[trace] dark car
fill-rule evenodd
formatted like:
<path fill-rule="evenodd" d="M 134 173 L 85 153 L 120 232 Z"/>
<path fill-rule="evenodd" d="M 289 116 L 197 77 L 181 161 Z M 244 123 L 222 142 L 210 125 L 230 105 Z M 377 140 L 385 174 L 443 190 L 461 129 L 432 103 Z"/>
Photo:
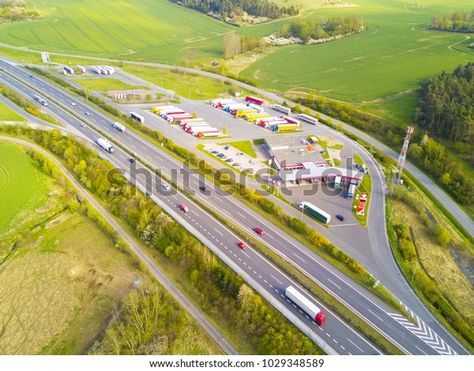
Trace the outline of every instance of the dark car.
<path fill-rule="evenodd" d="M 207 191 L 206 190 L 206 186 L 203 184 L 199 186 L 199 189 L 203 192 Z"/>
<path fill-rule="evenodd" d="M 87 116 L 91 115 L 90 114 L 90 113 L 86 111 L 86 112 L 83 113 Z"/>
<path fill-rule="evenodd" d="M 235 161 L 231 158 L 228 158 L 228 159 L 224 161 L 229 162 Z"/>
<path fill-rule="evenodd" d="M 135 161 L 135 159 L 131 157 L 130 156 L 129 161 L 130 163 L 134 163 Z"/>
<path fill-rule="evenodd" d="M 341 222 L 345 220 L 345 218 L 341 215 L 336 215 L 336 217 L 340 222 L 341 220 Z"/>

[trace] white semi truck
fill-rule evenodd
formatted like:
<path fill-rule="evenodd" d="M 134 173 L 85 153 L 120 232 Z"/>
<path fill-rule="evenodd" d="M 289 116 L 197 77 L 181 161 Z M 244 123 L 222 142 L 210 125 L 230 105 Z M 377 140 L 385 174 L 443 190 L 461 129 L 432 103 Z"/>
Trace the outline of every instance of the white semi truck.
<path fill-rule="evenodd" d="M 297 305 L 316 322 L 320 326 L 325 323 L 326 318 L 324 313 L 316 305 L 300 292 L 292 286 L 286 287 L 285 294 L 286 296 Z"/>
<path fill-rule="evenodd" d="M 110 153 L 113 153 L 114 151 L 114 149 L 111 143 L 106 139 L 102 138 L 98 138 L 97 140 L 97 144 L 106 151 Z"/>

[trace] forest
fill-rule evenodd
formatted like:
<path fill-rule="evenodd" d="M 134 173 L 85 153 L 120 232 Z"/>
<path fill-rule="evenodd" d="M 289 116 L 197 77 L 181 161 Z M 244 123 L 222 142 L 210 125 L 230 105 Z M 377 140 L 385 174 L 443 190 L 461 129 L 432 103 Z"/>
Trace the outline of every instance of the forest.
<path fill-rule="evenodd" d="M 434 17 L 432 21 L 431 28 L 436 30 L 447 31 L 461 32 L 470 33 L 474 32 L 474 9 L 470 12 L 457 12 L 445 15 Z"/>
<path fill-rule="evenodd" d="M 308 18 L 299 19 L 294 21 L 289 24 L 285 24 L 278 33 L 278 37 L 297 37 L 308 43 L 309 39 L 317 40 L 360 32 L 364 29 L 364 23 L 362 19 L 356 16 L 344 17 L 337 16 L 329 19 Z"/>
<path fill-rule="evenodd" d="M 418 123 L 429 131 L 434 136 L 454 142 L 461 141 L 470 144 L 474 144 L 474 63 L 469 63 L 468 65 L 459 67 L 451 74 L 444 72 L 431 78 L 427 83 L 422 85 L 420 105 L 417 117 Z"/>
<path fill-rule="evenodd" d="M 25 2 L 21 0 L 0 0 L 0 22 L 5 21 L 10 21 L 29 20 L 39 18 L 40 14 L 35 10 L 27 8 Z"/>
<path fill-rule="evenodd" d="M 297 15 L 299 11 L 297 7 L 293 6 L 286 7 L 282 7 L 268 0 L 210 0 L 170 0 L 175 3 L 208 14 L 214 15 L 224 20 L 232 19 L 234 23 L 240 23 L 236 20 L 246 14 L 256 17 L 262 17 L 272 19 L 276 19 L 288 16 Z"/>

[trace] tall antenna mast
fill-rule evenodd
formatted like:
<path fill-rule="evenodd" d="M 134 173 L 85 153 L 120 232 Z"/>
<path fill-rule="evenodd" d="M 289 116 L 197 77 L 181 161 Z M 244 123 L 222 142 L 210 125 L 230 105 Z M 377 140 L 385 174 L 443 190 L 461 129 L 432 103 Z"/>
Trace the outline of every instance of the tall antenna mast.
<path fill-rule="evenodd" d="M 403 145 L 398 159 L 398 163 L 397 167 L 398 171 L 397 184 L 401 184 L 400 183 L 402 177 L 402 173 L 405 166 L 407 152 L 408 150 L 409 144 L 413 134 L 414 128 L 413 126 L 409 126 L 407 129 L 406 135 L 405 136 Z"/>

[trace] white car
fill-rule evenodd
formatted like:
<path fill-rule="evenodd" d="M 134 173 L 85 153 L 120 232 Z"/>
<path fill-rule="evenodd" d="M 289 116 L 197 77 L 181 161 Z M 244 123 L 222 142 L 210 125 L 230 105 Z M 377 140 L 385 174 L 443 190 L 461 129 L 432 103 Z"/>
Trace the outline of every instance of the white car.
<path fill-rule="evenodd" d="M 168 185 L 169 184 L 164 183 L 163 182 L 161 186 L 163 190 L 168 191 L 172 188 Z"/>
<path fill-rule="evenodd" d="M 71 102 L 71 104 L 72 106 L 76 106 L 76 103 L 75 102 Z"/>

